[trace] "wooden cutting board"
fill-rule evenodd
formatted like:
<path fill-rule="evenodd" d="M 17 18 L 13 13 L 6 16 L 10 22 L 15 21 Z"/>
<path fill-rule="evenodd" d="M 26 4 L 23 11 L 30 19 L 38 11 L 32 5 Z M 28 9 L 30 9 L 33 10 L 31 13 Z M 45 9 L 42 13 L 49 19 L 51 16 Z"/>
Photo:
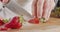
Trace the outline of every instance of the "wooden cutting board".
<path fill-rule="evenodd" d="M 7 31 L 8 32 L 59 32 L 60 30 L 60 19 L 58 18 L 50 18 L 48 22 L 44 23 L 37 24 L 33 24 L 24 26 L 19 30 L 16 29 Z"/>
<path fill-rule="evenodd" d="M 38 29 L 45 30 L 46 29 L 50 29 L 55 26 L 60 26 L 60 19 L 58 18 L 51 18 L 47 21 L 49 22 L 44 23 L 36 24 L 29 25 L 31 26 L 27 25 L 25 28 L 25 26 L 21 29 L 24 30 L 31 30 Z M 52 27 L 49 27 L 50 26 Z"/>

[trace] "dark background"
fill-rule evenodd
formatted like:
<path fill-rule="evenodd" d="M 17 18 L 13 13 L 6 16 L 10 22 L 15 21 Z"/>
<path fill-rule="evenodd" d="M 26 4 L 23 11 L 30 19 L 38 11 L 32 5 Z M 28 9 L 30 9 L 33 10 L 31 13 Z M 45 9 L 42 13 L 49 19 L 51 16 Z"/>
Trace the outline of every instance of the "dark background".
<path fill-rule="evenodd" d="M 51 14 L 51 17 L 58 18 L 60 18 L 60 0 L 58 0 L 58 2 L 56 6 L 53 10 Z"/>
<path fill-rule="evenodd" d="M 59 7 L 60 7 L 60 0 L 58 0 L 58 2 L 56 6 Z"/>

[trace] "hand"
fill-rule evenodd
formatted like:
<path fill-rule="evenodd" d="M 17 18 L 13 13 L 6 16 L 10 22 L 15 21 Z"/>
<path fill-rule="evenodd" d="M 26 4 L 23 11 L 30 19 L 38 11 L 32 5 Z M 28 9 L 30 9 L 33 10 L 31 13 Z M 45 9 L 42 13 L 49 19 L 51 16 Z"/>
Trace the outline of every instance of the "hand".
<path fill-rule="evenodd" d="M 51 11 L 54 9 L 55 5 L 55 4 L 54 0 L 34 0 L 32 6 L 33 11 L 32 14 L 34 17 L 43 18 L 45 18 L 46 22 L 50 17 Z"/>

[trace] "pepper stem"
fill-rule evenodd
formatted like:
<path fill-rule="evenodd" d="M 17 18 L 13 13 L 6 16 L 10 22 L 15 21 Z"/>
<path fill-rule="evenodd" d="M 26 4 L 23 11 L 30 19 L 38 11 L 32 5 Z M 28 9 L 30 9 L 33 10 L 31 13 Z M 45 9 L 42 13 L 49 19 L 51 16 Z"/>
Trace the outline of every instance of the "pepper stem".
<path fill-rule="evenodd" d="M 21 15 L 20 18 L 20 23 L 23 23 L 24 21 L 23 15 Z"/>
<path fill-rule="evenodd" d="M 9 22 L 9 19 L 3 19 L 4 24 L 5 23 Z"/>
<path fill-rule="evenodd" d="M 40 21 L 44 23 L 46 23 L 45 20 L 45 18 L 41 18 Z"/>

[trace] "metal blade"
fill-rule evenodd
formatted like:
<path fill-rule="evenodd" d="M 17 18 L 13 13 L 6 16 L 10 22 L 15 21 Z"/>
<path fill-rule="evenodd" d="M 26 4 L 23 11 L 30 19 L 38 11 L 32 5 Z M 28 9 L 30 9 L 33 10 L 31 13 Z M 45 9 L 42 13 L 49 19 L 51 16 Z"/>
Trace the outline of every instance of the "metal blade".
<path fill-rule="evenodd" d="M 29 13 L 19 5 L 16 1 L 12 0 L 5 6 L 8 8 L 11 10 L 13 10 L 11 11 L 17 14 L 26 16 L 31 17 L 32 17 L 30 13 Z"/>

